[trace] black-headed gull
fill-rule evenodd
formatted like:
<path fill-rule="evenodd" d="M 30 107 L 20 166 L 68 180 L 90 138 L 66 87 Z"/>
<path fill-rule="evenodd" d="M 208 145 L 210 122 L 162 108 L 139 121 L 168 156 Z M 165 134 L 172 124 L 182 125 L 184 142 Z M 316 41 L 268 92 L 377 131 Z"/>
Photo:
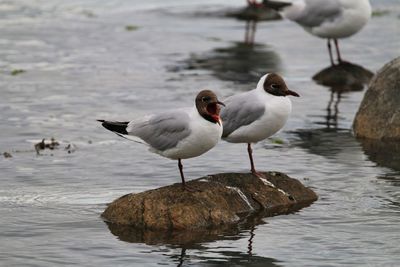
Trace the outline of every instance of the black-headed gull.
<path fill-rule="evenodd" d="M 218 100 L 216 95 L 211 90 L 203 90 L 197 96 L 195 100 L 195 106 L 190 109 L 180 109 L 170 110 L 162 113 L 149 115 L 142 118 L 133 120 L 128 122 L 122 122 L 99 120 L 105 128 L 119 135 L 128 139 L 149 145 L 149 150 L 167 158 L 178 160 L 178 165 L 182 181 L 182 188 L 189 189 L 185 183 L 181 160 L 198 156 L 206 152 L 215 146 L 221 138 L 222 132 L 222 126 L 219 114 L 220 110 L 219 105 L 225 105 Z"/>
<path fill-rule="evenodd" d="M 264 0 L 264 5 L 275 9 L 281 12 L 284 17 L 297 23 L 303 27 L 308 32 L 321 38 L 326 38 L 331 64 L 334 65 L 331 47 L 331 39 L 333 39 L 336 49 L 338 62 L 342 62 L 338 43 L 338 39 L 348 37 L 356 33 L 363 28 L 371 16 L 371 6 L 368 0 Z"/>
<path fill-rule="evenodd" d="M 256 172 L 253 161 L 251 144 L 256 143 L 271 136 L 280 130 L 285 124 L 291 112 L 292 107 L 290 99 L 286 96 L 290 95 L 300 97 L 297 93 L 288 89 L 282 77 L 274 73 L 270 73 L 263 76 L 259 81 L 256 88 L 250 91 L 237 94 L 227 98 L 224 102 L 226 106 L 221 112 L 221 118 L 224 126 L 222 137 L 226 141 L 234 143 L 247 143 L 249 156 L 251 167 L 251 172 L 259 177 L 261 175 Z"/>

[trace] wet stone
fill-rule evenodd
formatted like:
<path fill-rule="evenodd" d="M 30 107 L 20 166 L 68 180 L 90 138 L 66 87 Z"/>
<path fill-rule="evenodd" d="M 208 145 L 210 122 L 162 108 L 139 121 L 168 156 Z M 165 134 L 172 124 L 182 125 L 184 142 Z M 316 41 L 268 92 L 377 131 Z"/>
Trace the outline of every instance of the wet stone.
<path fill-rule="evenodd" d="M 187 182 L 190 187 L 199 189 L 199 192 L 190 192 L 182 189 L 180 183 L 135 194 L 129 194 L 121 197 L 109 204 L 102 216 L 108 223 L 115 225 L 126 225 L 141 229 L 154 230 L 177 230 L 200 229 L 233 225 L 239 223 L 245 218 L 256 213 L 268 216 L 291 213 L 309 205 L 318 198 L 314 192 L 296 180 L 282 173 L 262 173 L 266 177 L 262 179 L 251 174 L 237 173 L 226 173 L 211 175 Z"/>
<path fill-rule="evenodd" d="M 8 152 L 4 152 L 3 155 L 5 158 L 12 158 L 12 154 Z"/>
<path fill-rule="evenodd" d="M 359 138 L 363 138 L 388 141 L 400 141 L 400 57 L 399 57 L 385 65 L 374 77 L 362 101 L 354 121 L 353 128 L 355 135 Z"/>
<path fill-rule="evenodd" d="M 46 141 L 44 137 L 41 142 L 36 143 L 34 146 L 35 149 L 37 154 L 39 155 L 40 154 L 40 150 L 43 150 L 48 149 L 53 150 L 59 146 L 60 145 L 58 141 L 57 141 L 53 138 L 52 137 L 50 141 Z"/>

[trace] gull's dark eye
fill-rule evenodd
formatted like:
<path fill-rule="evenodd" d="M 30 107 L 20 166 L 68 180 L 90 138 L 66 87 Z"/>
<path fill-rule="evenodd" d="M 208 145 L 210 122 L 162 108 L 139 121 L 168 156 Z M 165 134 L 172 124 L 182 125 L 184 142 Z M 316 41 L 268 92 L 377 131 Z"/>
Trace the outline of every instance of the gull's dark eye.
<path fill-rule="evenodd" d="M 277 90 L 275 89 L 279 89 L 281 87 L 277 84 L 271 84 L 271 88 Z"/>
<path fill-rule="evenodd" d="M 210 97 L 206 96 L 207 97 L 202 97 L 202 101 L 204 102 L 208 102 L 212 99 Z"/>

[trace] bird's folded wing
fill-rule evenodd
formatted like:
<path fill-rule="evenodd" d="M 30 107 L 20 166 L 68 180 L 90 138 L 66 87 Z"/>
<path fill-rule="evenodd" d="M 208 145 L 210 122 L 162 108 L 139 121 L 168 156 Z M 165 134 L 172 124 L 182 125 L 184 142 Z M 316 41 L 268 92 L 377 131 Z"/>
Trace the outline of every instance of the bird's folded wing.
<path fill-rule="evenodd" d="M 297 22 L 301 25 L 307 27 L 315 27 L 320 25 L 327 21 L 333 21 L 339 17 L 343 11 L 341 6 L 338 0 L 332 0 L 328 1 L 324 0 L 304 0 L 306 5 L 303 11 L 298 14 L 295 18 L 288 18 Z"/>
<path fill-rule="evenodd" d="M 129 123 L 127 129 L 128 134 L 139 137 L 152 147 L 160 151 L 164 151 L 168 149 L 176 147 L 179 141 L 180 141 L 190 135 L 190 119 L 188 113 L 182 110 L 175 111 L 152 115 L 140 120 L 136 120 Z"/>
<path fill-rule="evenodd" d="M 224 101 L 226 107 L 222 109 L 221 113 L 221 117 L 223 124 L 223 132 L 222 137 L 226 137 L 239 128 L 243 126 L 248 125 L 257 120 L 263 115 L 265 111 L 265 106 L 263 102 L 257 101 L 256 95 L 248 94 L 239 94 L 229 98 Z"/>

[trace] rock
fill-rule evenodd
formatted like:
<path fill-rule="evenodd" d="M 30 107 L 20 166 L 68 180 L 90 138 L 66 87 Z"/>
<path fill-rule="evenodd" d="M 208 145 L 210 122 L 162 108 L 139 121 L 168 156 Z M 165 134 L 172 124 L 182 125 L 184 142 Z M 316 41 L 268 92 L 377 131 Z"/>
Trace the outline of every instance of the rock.
<path fill-rule="evenodd" d="M 58 142 L 53 138 L 51 138 L 50 142 L 46 142 L 44 137 L 42 140 L 42 141 L 35 144 L 34 147 L 36 151 L 37 155 L 41 154 L 40 153 L 40 150 L 43 150 L 47 148 L 51 150 L 53 150 L 59 146 L 59 142 Z"/>
<path fill-rule="evenodd" d="M 201 190 L 193 193 L 187 191 L 183 191 L 179 183 L 164 187 L 135 194 L 130 194 L 120 197 L 109 205 L 101 216 L 110 223 L 120 225 L 127 225 L 146 230 L 168 230 L 201 229 L 224 226 L 233 225 L 252 214 L 262 212 L 264 216 L 270 216 L 289 213 L 309 205 L 317 199 L 317 195 L 310 189 L 301 184 L 298 180 L 291 178 L 284 174 L 275 172 L 264 173 L 266 179 L 261 179 L 251 174 L 231 173 L 218 174 L 204 177 L 188 182 L 189 186 Z"/>
<path fill-rule="evenodd" d="M 342 92 L 359 91 L 363 89 L 365 84 L 366 85 L 369 83 L 374 74 L 370 71 L 359 65 L 348 62 L 341 62 L 341 63 L 330 66 L 320 71 L 312 77 L 314 81 L 324 86 L 330 87 L 333 92 Z"/>
<path fill-rule="evenodd" d="M 363 99 L 354 121 L 353 128 L 355 135 L 360 138 L 378 139 L 388 141 L 400 140 L 400 57 L 399 57 L 385 65 L 375 76 L 372 80 L 368 89 Z"/>
<path fill-rule="evenodd" d="M 7 152 L 4 152 L 3 155 L 5 158 L 12 158 L 12 157 L 11 153 Z"/>

